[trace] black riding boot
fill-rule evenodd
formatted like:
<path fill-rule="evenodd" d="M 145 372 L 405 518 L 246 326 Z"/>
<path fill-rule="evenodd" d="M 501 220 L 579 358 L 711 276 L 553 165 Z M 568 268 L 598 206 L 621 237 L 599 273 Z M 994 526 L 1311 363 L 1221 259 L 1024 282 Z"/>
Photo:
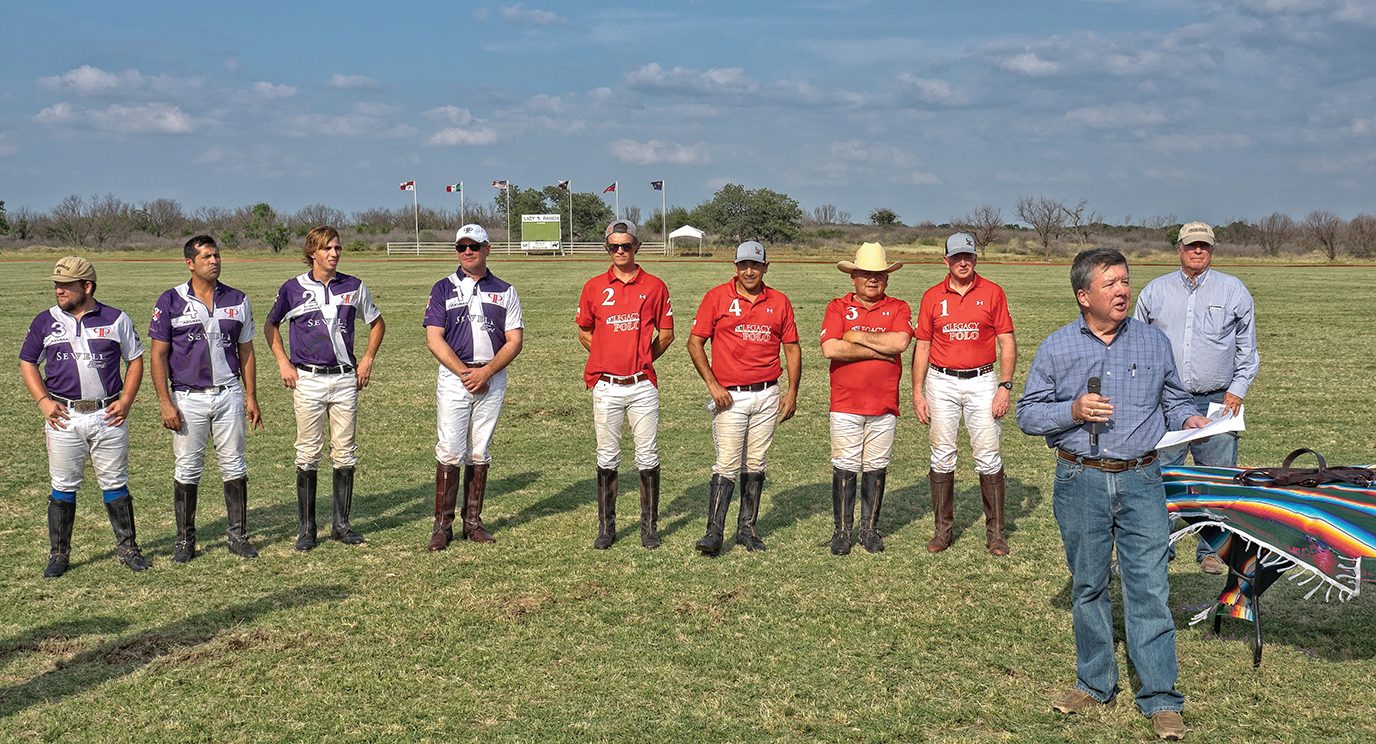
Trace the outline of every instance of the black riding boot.
<path fill-rule="evenodd" d="M 642 546 L 648 549 L 654 549 L 659 547 L 661 543 L 657 530 L 660 487 L 660 466 L 640 471 L 640 502 L 641 512 L 640 521 Z"/>
<path fill-rule="evenodd" d="M 354 530 L 350 523 L 350 514 L 353 496 L 354 480 L 355 471 L 353 467 L 333 469 L 332 494 L 333 508 L 331 538 L 350 545 L 358 545 L 365 542 L 364 537 Z"/>
<path fill-rule="evenodd" d="M 858 535 L 859 541 L 867 552 L 873 553 L 882 552 L 885 548 L 882 536 L 877 529 L 877 525 L 884 494 L 886 478 L 886 469 L 865 472 L 861 478 L 861 517 Z"/>
<path fill-rule="evenodd" d="M 115 500 L 104 502 L 116 541 L 116 555 L 120 562 L 135 572 L 147 570 L 150 566 L 149 562 L 141 553 L 136 541 L 136 533 L 134 515 L 132 505 L 132 497 L 127 494 Z"/>
<path fill-rule="evenodd" d="M 75 511 L 75 502 L 57 500 L 50 497 L 48 504 L 48 523 L 50 542 L 50 554 L 43 574 L 45 578 L 56 578 L 62 576 L 67 570 L 69 565 L 70 547 Z"/>
<path fill-rule="evenodd" d="M 614 543 L 616 530 L 615 517 L 615 507 L 617 495 L 618 477 L 618 470 L 598 467 L 597 475 L 598 534 L 593 544 L 594 548 L 600 550 L 608 549 Z"/>
<path fill-rule="evenodd" d="M 230 552 L 243 558 L 255 558 L 259 555 L 248 541 L 246 529 L 247 503 L 247 476 L 224 482 L 224 492 L 227 514 L 227 536 L 228 548 Z"/>
<path fill-rule="evenodd" d="M 831 551 L 833 555 L 848 555 L 851 549 L 851 538 L 853 526 L 857 479 L 858 473 L 833 467 L 832 495 L 834 522 L 834 530 L 831 542 Z"/>
<path fill-rule="evenodd" d="M 736 542 L 752 552 L 765 550 L 765 545 L 758 535 L 756 528 L 765 474 L 743 472 L 740 477 L 741 483 L 741 490 L 736 537 Z"/>
<path fill-rule="evenodd" d="M 734 488 L 734 480 L 714 473 L 709 483 L 709 500 L 707 510 L 707 532 L 695 545 L 696 549 L 706 555 L 716 556 L 721 550 L 727 513 Z"/>
<path fill-rule="evenodd" d="M 195 516 L 197 506 L 198 484 L 186 484 L 174 480 L 174 510 L 177 532 L 172 562 L 184 564 L 193 559 L 196 553 L 196 539 Z"/>
<path fill-rule="evenodd" d="M 296 471 L 296 493 L 298 505 L 298 514 L 299 528 L 295 549 L 303 552 L 312 550 L 317 544 L 316 502 L 318 471 L 302 469 L 298 467 Z"/>

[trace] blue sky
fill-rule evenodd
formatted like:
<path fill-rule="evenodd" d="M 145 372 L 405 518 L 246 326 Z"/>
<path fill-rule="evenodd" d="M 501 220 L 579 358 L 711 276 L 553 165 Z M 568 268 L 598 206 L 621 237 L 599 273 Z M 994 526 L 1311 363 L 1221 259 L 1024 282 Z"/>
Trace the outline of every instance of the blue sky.
<path fill-rule="evenodd" d="M 892 207 L 905 222 L 944 220 L 989 202 L 1010 218 L 1019 195 L 1082 199 L 1113 222 L 1170 214 L 1215 221 L 1324 208 L 1348 217 L 1376 206 L 1376 3 L 1363 0 L 1064 0 L 1044 2 L 797 2 L 556 3 L 535 1 L 511 4 L 312 2 L 166 3 L 52 2 L 7 5 L 0 40 L 0 200 L 46 210 L 67 194 L 112 193 L 131 202 L 170 196 L 190 209 L 268 201 L 286 212 L 320 201 L 345 211 L 410 203 L 397 183 L 416 178 L 422 204 L 452 206 L 443 185 L 463 179 L 470 200 L 490 201 L 492 178 L 540 187 L 568 177 L 581 192 L 620 182 L 622 205 L 658 208 L 649 180 L 666 180 L 669 204 L 696 205 L 727 181 L 786 192 L 806 209 L 832 203 L 861 222 L 873 207 Z"/>

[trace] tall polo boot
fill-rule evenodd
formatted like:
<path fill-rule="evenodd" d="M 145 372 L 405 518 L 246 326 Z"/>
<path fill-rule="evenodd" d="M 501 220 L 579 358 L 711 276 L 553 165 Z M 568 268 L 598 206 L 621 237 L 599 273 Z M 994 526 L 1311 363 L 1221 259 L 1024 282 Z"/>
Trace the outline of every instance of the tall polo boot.
<path fill-rule="evenodd" d="M 763 551 L 766 547 L 758 535 L 756 528 L 765 476 L 763 472 L 756 473 L 742 472 L 740 478 L 741 490 L 736 537 L 736 543 L 742 545 L 750 552 Z"/>
<path fill-rule="evenodd" d="M 464 537 L 478 543 L 496 543 L 495 538 L 486 531 L 481 517 L 490 463 L 475 463 L 465 467 L 465 500 L 462 529 Z"/>
<path fill-rule="evenodd" d="M 296 492 L 298 507 L 299 530 L 295 545 L 295 550 L 304 552 L 309 551 L 316 547 L 318 534 L 316 518 L 316 502 L 318 471 L 298 468 L 296 470 Z"/>
<path fill-rule="evenodd" d="M 116 541 L 116 558 L 133 572 L 140 572 L 150 568 L 150 563 L 141 553 L 136 541 L 136 530 L 131 496 L 126 494 L 112 501 L 106 501 L 105 505 Z"/>
<path fill-rule="evenodd" d="M 886 477 L 886 469 L 864 472 L 861 478 L 861 509 L 860 528 L 858 534 L 859 541 L 867 552 L 872 553 L 883 552 L 885 546 L 877 526 L 885 489 Z"/>
<path fill-rule="evenodd" d="M 831 542 L 831 551 L 833 555 L 848 555 L 851 550 L 851 538 L 853 527 L 855 499 L 858 473 L 833 467 L 832 495 L 834 523 L 834 530 Z"/>
<path fill-rule="evenodd" d="M 247 505 L 247 479 L 245 475 L 235 479 L 224 482 L 224 492 L 227 514 L 227 541 L 229 552 L 246 559 L 258 557 L 258 553 L 248 541 L 246 529 Z"/>
<path fill-rule="evenodd" d="M 350 516 L 353 497 L 355 468 L 351 467 L 333 469 L 332 486 L 332 519 L 331 538 L 352 546 L 365 543 L 365 538 L 351 527 Z"/>
<path fill-rule="evenodd" d="M 455 517 L 455 511 L 462 470 L 459 466 L 442 463 L 437 461 L 435 481 L 435 518 L 433 530 L 427 547 L 428 551 L 441 551 L 447 548 L 453 537 L 452 527 Z"/>
<path fill-rule="evenodd" d="M 597 472 L 598 533 L 593 545 L 594 549 L 603 550 L 607 549 L 614 543 L 616 530 L 615 519 L 615 507 L 618 483 L 618 470 L 614 468 L 602 468 L 598 467 Z"/>
<path fill-rule="evenodd" d="M 927 544 L 927 550 L 934 553 L 946 550 L 951 545 L 954 520 L 954 488 L 955 478 L 954 473 L 940 473 L 930 469 L 928 474 L 935 524 L 934 538 Z"/>
<path fill-rule="evenodd" d="M 660 488 L 660 468 L 657 464 L 654 468 L 639 470 L 640 478 L 640 506 L 641 510 L 640 521 L 642 547 L 649 549 L 656 549 L 662 544 L 657 531 Z"/>
<path fill-rule="evenodd" d="M 69 565 L 70 547 L 75 511 L 75 502 L 58 500 L 50 497 L 48 504 L 48 524 L 50 543 L 50 552 L 43 576 L 47 578 L 61 577 L 67 570 Z"/>
<path fill-rule="evenodd" d="M 186 564 L 196 556 L 196 539 L 195 516 L 197 506 L 198 484 L 186 484 L 174 480 L 174 510 L 177 532 L 172 559 L 173 563 Z"/>
<path fill-rule="evenodd" d="M 979 475 L 986 526 L 986 542 L 988 551 L 995 556 L 1005 556 L 1009 554 L 1009 547 L 1004 537 L 1005 476 L 1002 468 L 993 474 L 983 474 Z"/>
<path fill-rule="evenodd" d="M 707 511 L 707 532 L 695 545 L 695 549 L 706 555 L 717 556 L 722 548 L 725 521 L 735 484 L 731 478 L 714 473 L 709 482 L 709 501 Z"/>

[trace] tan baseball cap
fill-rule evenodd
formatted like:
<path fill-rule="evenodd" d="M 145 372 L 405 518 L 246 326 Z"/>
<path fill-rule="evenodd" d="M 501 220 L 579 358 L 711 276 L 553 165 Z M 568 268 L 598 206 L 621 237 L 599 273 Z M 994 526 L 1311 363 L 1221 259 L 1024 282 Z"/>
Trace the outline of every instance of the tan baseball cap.
<path fill-rule="evenodd" d="M 1195 242 L 1204 242 L 1213 247 L 1216 241 L 1213 229 L 1210 225 L 1202 222 L 1190 222 L 1183 225 L 1179 232 L 1178 242 L 1182 245 L 1188 245 Z"/>
<path fill-rule="evenodd" d="M 65 283 L 80 281 L 96 282 L 96 272 L 92 264 L 86 259 L 75 256 L 69 256 L 61 259 L 56 263 L 50 280 L 54 282 Z"/>

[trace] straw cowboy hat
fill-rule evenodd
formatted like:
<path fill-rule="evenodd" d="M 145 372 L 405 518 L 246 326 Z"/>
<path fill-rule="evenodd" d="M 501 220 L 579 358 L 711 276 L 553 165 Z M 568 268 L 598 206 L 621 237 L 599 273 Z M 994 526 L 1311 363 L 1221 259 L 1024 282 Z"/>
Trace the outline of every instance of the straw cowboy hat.
<path fill-rule="evenodd" d="M 883 246 L 875 242 L 866 242 L 861 245 L 857 252 L 854 262 L 843 260 L 837 263 L 838 270 L 848 274 L 857 270 L 889 273 L 897 270 L 904 266 L 902 262 L 889 263 Z"/>

